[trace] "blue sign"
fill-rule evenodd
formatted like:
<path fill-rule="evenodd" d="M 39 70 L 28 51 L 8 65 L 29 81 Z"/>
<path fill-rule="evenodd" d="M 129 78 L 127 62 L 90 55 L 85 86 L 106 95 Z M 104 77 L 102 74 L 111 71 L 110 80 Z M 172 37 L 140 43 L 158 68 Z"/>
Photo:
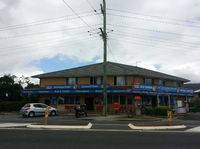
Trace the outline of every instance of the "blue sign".
<path fill-rule="evenodd" d="M 42 90 L 22 90 L 21 93 L 24 94 L 58 94 L 73 93 L 71 94 L 76 93 L 103 93 L 103 90 L 101 89 L 78 89 L 74 90 L 68 89 L 55 89 L 47 90 L 49 89 L 44 89 Z M 134 93 L 138 94 L 155 95 L 166 95 L 183 96 L 193 96 L 193 94 L 191 93 L 175 93 L 163 92 L 149 91 L 133 90 L 128 90 L 112 89 L 108 89 L 107 92 L 110 93 L 121 93 L 132 94 Z"/>
<path fill-rule="evenodd" d="M 150 85 L 139 84 L 135 84 L 134 86 L 133 84 L 133 89 L 138 90 L 153 91 L 161 92 L 165 92 L 180 93 L 189 93 L 193 94 L 195 92 L 191 89 L 177 87 L 167 86 Z"/>
<path fill-rule="evenodd" d="M 87 84 L 78 84 L 76 85 L 48 85 L 44 88 L 49 89 L 99 89 L 103 88 L 103 85 L 101 84 L 93 84 L 95 85 Z M 110 88 L 110 85 L 107 85 L 107 88 Z"/>

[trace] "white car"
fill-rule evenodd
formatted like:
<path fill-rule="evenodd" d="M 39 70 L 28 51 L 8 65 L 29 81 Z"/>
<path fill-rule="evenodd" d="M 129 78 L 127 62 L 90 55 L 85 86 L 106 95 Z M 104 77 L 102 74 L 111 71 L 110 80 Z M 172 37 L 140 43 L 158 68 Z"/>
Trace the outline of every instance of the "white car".
<path fill-rule="evenodd" d="M 48 105 L 41 103 L 29 103 L 25 105 L 21 108 L 20 113 L 23 117 L 31 117 L 45 115 L 45 111 L 48 106 Z M 49 111 L 49 115 L 54 116 L 56 116 L 58 114 L 58 110 L 56 108 L 50 107 Z"/>

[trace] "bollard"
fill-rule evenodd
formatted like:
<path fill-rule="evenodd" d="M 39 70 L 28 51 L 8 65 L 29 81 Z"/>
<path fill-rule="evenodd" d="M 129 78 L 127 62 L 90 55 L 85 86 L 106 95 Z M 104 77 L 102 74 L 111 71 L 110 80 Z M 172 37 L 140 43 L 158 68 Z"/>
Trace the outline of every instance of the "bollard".
<path fill-rule="evenodd" d="M 48 123 L 48 119 L 50 106 L 47 106 L 45 110 L 45 111 L 44 124 L 47 125 Z"/>
<path fill-rule="evenodd" d="M 172 111 L 167 111 L 167 120 L 169 125 L 171 126 L 172 124 Z"/>

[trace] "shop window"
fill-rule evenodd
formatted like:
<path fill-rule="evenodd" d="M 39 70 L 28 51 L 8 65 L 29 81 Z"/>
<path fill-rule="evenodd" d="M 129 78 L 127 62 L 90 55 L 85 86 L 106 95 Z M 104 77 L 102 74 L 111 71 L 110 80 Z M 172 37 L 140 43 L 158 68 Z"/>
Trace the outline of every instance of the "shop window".
<path fill-rule="evenodd" d="M 72 85 L 77 84 L 77 78 L 73 77 L 69 77 L 68 79 L 67 77 L 67 83 L 68 85 Z"/>
<path fill-rule="evenodd" d="M 176 82 L 172 82 L 172 86 L 173 86 L 177 87 L 178 85 L 178 83 Z"/>
<path fill-rule="evenodd" d="M 63 97 L 59 96 L 57 100 L 58 102 L 58 104 L 64 104 L 64 100 L 65 100 Z"/>
<path fill-rule="evenodd" d="M 148 78 L 145 78 L 144 81 L 146 85 L 152 85 L 152 79 Z"/>
<path fill-rule="evenodd" d="M 80 96 L 65 96 L 65 100 L 64 104 L 74 104 L 72 105 L 76 104 L 80 104 Z"/>
<path fill-rule="evenodd" d="M 65 102 L 64 103 L 66 104 L 70 104 L 70 100 L 69 96 L 65 96 Z"/>
<path fill-rule="evenodd" d="M 90 80 L 90 84 L 102 84 L 102 77 L 91 77 Z"/>
<path fill-rule="evenodd" d="M 158 85 L 163 85 L 163 80 L 158 80 Z"/>
<path fill-rule="evenodd" d="M 53 105 L 57 104 L 57 97 L 50 97 L 50 104 Z"/>
<path fill-rule="evenodd" d="M 112 99 L 112 95 L 108 95 L 108 104 L 112 104 L 113 103 Z"/>
<path fill-rule="evenodd" d="M 80 104 L 80 96 L 76 96 L 75 100 L 75 104 Z"/>
<path fill-rule="evenodd" d="M 128 104 L 133 104 L 133 98 L 128 98 Z"/>
<path fill-rule="evenodd" d="M 114 85 L 121 86 L 127 85 L 127 81 L 125 76 L 115 76 L 114 79 Z"/>
<path fill-rule="evenodd" d="M 120 96 L 120 104 L 125 104 L 126 100 L 126 96 Z"/>
<path fill-rule="evenodd" d="M 119 95 L 114 95 L 113 98 L 113 102 L 119 102 Z"/>

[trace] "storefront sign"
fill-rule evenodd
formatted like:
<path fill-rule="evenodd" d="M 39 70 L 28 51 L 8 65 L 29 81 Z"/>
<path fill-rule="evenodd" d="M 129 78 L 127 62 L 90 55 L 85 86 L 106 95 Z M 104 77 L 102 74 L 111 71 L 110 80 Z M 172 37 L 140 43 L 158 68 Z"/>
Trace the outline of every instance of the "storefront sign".
<path fill-rule="evenodd" d="M 191 89 L 183 88 L 175 87 L 167 86 L 151 85 L 138 84 L 134 84 L 133 87 L 133 89 L 138 90 L 152 91 L 163 92 L 179 93 L 189 93 L 193 94 L 194 91 Z"/>
<path fill-rule="evenodd" d="M 103 85 L 101 84 L 93 84 L 95 85 L 87 84 L 79 84 L 75 85 L 48 85 L 44 88 L 49 89 L 90 89 L 94 88 L 95 89 L 99 89 L 103 88 Z M 107 88 L 111 87 L 109 86 L 111 85 L 107 85 Z"/>
<path fill-rule="evenodd" d="M 141 96 L 135 96 L 134 99 L 139 101 L 140 100 L 142 99 Z"/>
<path fill-rule="evenodd" d="M 73 94 L 75 93 L 79 94 L 84 93 L 92 93 L 96 94 L 103 93 L 103 90 L 101 89 L 34 89 L 32 90 L 22 90 L 21 93 L 24 94 L 62 94 L 69 93 Z M 108 93 L 112 93 L 129 94 L 137 94 L 154 95 L 162 95 L 185 96 L 193 96 L 193 93 L 178 93 L 162 92 L 153 91 L 137 90 L 130 90 L 108 89 L 107 91 Z"/>
<path fill-rule="evenodd" d="M 114 110 L 119 110 L 119 103 L 118 102 L 114 102 L 113 105 Z"/>

